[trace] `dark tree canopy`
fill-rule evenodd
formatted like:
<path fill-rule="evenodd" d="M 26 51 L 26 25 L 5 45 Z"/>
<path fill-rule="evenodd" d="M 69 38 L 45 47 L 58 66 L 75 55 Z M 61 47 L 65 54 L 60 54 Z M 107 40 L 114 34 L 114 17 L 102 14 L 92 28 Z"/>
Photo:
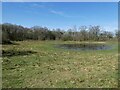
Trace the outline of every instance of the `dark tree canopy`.
<path fill-rule="evenodd" d="M 11 41 L 15 41 L 32 40 L 61 40 L 68 41 L 66 40 L 73 41 L 71 40 L 78 41 L 84 41 L 88 40 L 101 41 L 110 40 L 114 38 L 114 36 L 112 32 L 105 31 L 101 30 L 101 27 L 99 26 L 92 26 L 86 27 L 88 26 L 82 26 L 77 29 L 75 25 L 74 27 L 67 30 L 62 30 L 59 28 L 51 30 L 46 27 L 35 26 L 31 28 L 29 28 L 18 25 L 7 23 L 5 23 L 1 25 L 2 27 L 2 43 Z M 117 39 L 119 36 L 119 31 L 118 32 L 117 30 L 115 35 Z"/>

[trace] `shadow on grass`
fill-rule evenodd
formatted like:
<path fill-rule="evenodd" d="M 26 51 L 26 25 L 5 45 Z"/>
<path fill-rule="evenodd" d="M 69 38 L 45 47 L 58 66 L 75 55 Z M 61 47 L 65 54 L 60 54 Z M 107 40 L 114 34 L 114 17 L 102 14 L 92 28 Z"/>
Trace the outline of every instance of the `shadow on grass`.
<path fill-rule="evenodd" d="M 2 50 L 2 57 L 8 57 L 17 56 L 21 56 L 33 54 L 38 53 L 34 51 L 23 51 L 11 50 Z"/>
<path fill-rule="evenodd" d="M 0 43 L 0 44 L 5 45 L 19 45 L 19 44 L 12 41 L 2 41 L 2 43 Z"/>

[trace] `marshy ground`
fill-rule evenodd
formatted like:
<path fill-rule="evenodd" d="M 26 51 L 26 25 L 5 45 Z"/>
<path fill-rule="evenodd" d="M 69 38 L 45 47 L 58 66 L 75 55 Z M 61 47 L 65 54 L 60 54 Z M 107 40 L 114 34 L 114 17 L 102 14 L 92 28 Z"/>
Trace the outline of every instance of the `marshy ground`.
<path fill-rule="evenodd" d="M 65 49 L 78 50 L 82 51 L 85 50 L 107 50 L 112 49 L 112 46 L 104 44 L 96 43 L 80 43 L 76 44 L 63 44 L 55 45 L 59 48 L 63 48 Z"/>
<path fill-rule="evenodd" d="M 69 50 L 69 49 L 54 47 L 58 44 L 62 45 L 69 44 L 69 45 L 74 44 L 80 44 L 84 42 L 70 41 L 64 41 L 66 42 L 60 41 L 21 41 L 19 42 L 15 42 L 19 44 L 13 45 L 3 45 L 2 49 L 3 53 L 2 66 L 3 72 L 2 70 L 3 80 L 3 88 L 9 87 L 20 88 L 20 87 L 35 88 L 63 88 L 67 87 L 70 88 L 74 87 L 75 88 L 80 87 L 78 88 L 95 87 L 99 87 L 106 88 L 111 87 L 109 88 L 114 88 L 118 86 L 118 46 L 117 42 L 90 42 L 92 43 L 103 44 L 103 43 L 112 47 L 111 49 L 99 50 Z"/>

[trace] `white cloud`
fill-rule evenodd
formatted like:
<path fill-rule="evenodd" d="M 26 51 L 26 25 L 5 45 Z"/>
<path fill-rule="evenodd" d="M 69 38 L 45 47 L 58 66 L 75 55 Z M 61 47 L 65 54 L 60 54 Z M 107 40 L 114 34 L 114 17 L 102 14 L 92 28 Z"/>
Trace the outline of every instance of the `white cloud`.
<path fill-rule="evenodd" d="M 31 5 L 33 7 L 42 8 L 46 7 L 44 5 L 40 5 L 40 4 L 35 3 Z"/>
<path fill-rule="evenodd" d="M 71 15 L 67 14 L 61 11 L 49 10 L 52 14 L 55 14 L 63 17 L 72 18 L 76 18 L 74 17 L 81 18 L 87 18 L 83 16 L 79 16 Z"/>
<path fill-rule="evenodd" d="M 51 13 L 54 14 L 64 17 L 71 17 L 71 16 L 66 14 L 61 11 L 50 10 Z"/>
<path fill-rule="evenodd" d="M 64 16 L 64 13 L 60 11 L 50 10 L 51 13 Z"/>

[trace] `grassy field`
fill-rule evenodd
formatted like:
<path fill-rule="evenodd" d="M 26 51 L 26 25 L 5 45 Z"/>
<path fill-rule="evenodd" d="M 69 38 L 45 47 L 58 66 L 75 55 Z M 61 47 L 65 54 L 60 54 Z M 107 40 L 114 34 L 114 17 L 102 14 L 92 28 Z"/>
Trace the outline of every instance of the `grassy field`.
<path fill-rule="evenodd" d="M 117 42 L 105 42 L 106 44 L 111 45 L 114 47 L 110 50 L 99 50 L 95 51 L 91 50 L 87 51 L 72 50 L 57 48 L 55 48 L 54 44 L 76 43 L 80 43 L 82 42 L 70 41 L 64 41 L 66 42 L 60 41 L 22 41 L 18 42 L 15 42 L 18 44 L 14 45 L 3 45 L 3 53 L 2 66 L 3 72 L 2 70 L 3 80 L 3 88 L 11 87 L 18 88 L 22 87 L 33 88 L 45 88 L 43 87 L 50 88 L 73 88 L 71 87 L 77 88 L 81 88 L 92 87 L 92 88 L 96 87 L 109 88 L 107 87 L 114 88 L 118 86 L 118 47 Z"/>

